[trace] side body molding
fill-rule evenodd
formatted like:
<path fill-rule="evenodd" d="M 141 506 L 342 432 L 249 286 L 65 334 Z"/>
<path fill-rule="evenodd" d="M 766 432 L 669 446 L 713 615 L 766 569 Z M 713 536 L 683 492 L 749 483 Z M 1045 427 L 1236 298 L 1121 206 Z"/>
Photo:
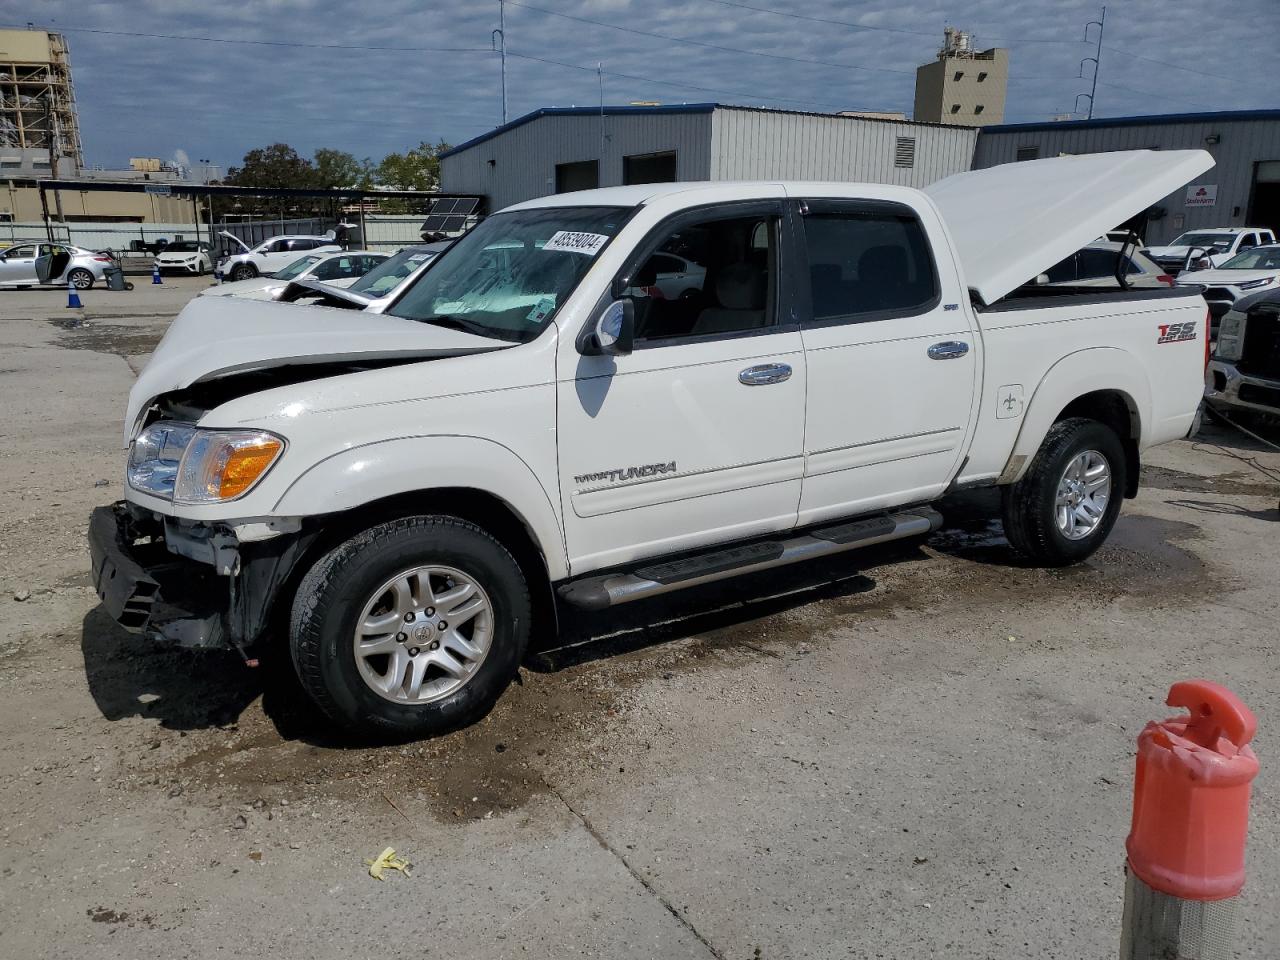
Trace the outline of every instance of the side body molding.
<path fill-rule="evenodd" d="M 342 450 L 316 463 L 291 484 L 275 506 L 276 514 L 290 516 L 313 516 L 344 511 L 387 497 L 434 488 L 465 488 L 488 493 L 505 502 L 524 523 L 543 554 L 552 582 L 569 576 L 563 532 L 554 507 L 544 487 L 527 463 L 506 447 L 491 440 L 471 436 L 431 435 L 388 439 Z M 424 494 L 424 509 L 430 509 L 430 502 Z"/>
<path fill-rule="evenodd" d="M 1147 427 L 1151 422 L 1151 389 L 1143 366 L 1133 354 L 1120 348 L 1098 347 L 1070 353 L 1048 369 L 1034 390 L 1013 450 L 1000 477 L 1000 482 L 1014 482 L 1025 473 L 1049 429 L 1066 406 L 1079 397 L 1099 391 L 1112 391 L 1122 394 L 1134 418 L 1138 447 L 1142 450 Z"/>

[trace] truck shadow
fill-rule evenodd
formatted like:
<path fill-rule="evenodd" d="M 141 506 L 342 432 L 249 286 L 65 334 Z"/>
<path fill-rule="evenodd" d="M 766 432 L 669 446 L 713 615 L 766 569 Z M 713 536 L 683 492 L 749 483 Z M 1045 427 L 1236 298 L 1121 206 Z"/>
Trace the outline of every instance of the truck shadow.
<path fill-rule="evenodd" d="M 232 726 L 259 697 L 263 712 L 282 738 L 336 749 L 368 747 L 373 744 L 335 729 L 311 703 L 295 677 L 287 652 L 280 648 L 256 669 L 247 667 L 237 652 L 182 649 L 155 643 L 121 629 L 99 605 L 82 620 L 81 649 L 88 689 L 101 715 L 110 722 L 140 716 L 167 729 L 185 731 Z M 695 636 L 712 634 L 715 647 L 754 649 L 752 623 L 821 600 L 851 597 L 874 590 L 877 582 L 860 571 L 872 564 L 924 558 L 917 544 L 890 544 L 841 559 L 832 559 L 709 585 L 599 613 L 562 610 L 558 632 L 546 628 L 533 638 L 521 669 L 539 674 L 550 674 Z"/>

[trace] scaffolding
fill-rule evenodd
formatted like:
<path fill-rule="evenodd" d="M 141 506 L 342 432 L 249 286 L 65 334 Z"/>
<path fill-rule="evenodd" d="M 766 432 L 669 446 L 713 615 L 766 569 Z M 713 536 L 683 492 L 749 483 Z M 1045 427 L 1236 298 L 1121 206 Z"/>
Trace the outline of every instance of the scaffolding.
<path fill-rule="evenodd" d="M 33 30 L 0 30 L 0 149 L 56 151 L 57 158 L 70 160 L 76 171 L 83 167 L 83 155 L 71 71 L 68 45 L 64 35 Z"/>

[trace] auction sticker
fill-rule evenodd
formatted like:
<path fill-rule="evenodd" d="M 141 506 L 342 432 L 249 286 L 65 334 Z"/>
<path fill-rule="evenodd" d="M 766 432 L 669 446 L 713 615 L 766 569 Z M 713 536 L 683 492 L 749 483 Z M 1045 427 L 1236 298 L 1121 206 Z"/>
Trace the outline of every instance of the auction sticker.
<path fill-rule="evenodd" d="M 610 238 L 604 235 L 583 232 L 559 231 L 548 240 L 543 247 L 543 251 L 559 251 L 579 253 L 593 257 Z"/>

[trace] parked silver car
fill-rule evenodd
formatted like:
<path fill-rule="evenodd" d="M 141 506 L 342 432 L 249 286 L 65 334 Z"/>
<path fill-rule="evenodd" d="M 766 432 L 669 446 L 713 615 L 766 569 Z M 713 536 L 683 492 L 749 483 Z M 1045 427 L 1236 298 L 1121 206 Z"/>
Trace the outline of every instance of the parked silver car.
<path fill-rule="evenodd" d="M 17 244 L 0 252 L 0 287 L 21 288 L 41 285 L 36 273 L 36 261 L 38 257 L 65 251 L 72 258 L 64 273 L 50 279 L 50 285 L 65 285 L 68 281 L 79 290 L 90 289 L 94 283 L 105 279 L 104 270 L 115 262 L 109 255 L 65 244 L 32 242 Z"/>

